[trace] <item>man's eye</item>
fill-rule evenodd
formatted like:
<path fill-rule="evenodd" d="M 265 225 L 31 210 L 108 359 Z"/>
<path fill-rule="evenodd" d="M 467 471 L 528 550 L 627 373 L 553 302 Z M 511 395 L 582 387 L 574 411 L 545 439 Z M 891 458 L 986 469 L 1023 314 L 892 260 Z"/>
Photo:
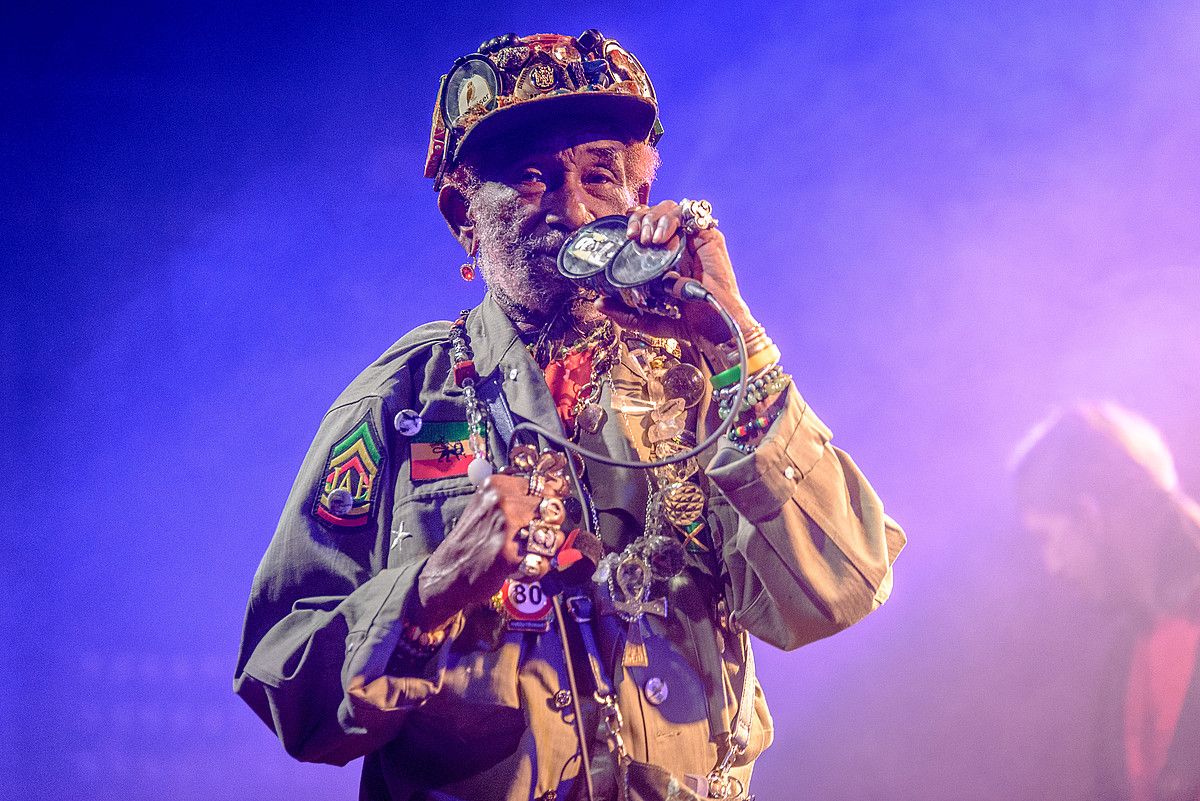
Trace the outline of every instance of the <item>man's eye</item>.
<path fill-rule="evenodd" d="M 543 179 L 542 175 L 539 170 L 531 169 L 520 171 L 518 178 L 519 182 L 524 183 L 532 183 L 541 182 Z"/>
<path fill-rule="evenodd" d="M 597 171 L 595 172 L 589 173 L 586 179 L 588 183 L 594 183 L 598 184 L 605 183 L 614 183 L 616 179 L 612 173 L 605 171 Z"/>

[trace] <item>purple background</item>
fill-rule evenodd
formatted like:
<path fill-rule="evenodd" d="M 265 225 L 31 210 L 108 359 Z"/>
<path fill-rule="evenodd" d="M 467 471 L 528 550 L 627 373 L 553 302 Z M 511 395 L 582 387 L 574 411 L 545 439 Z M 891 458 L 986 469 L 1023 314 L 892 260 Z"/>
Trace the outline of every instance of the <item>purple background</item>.
<path fill-rule="evenodd" d="M 1194 3 L 954 2 L 764 4 L 752 10 L 699 0 L 665 7 L 607 4 L 584 14 L 532 2 L 351 8 L 341 5 L 101 10 L 53 8 L 3 23 L 3 291 L 4 547 L 0 797 L 93 799 L 354 799 L 358 770 L 294 764 L 229 687 L 245 594 L 320 415 L 345 384 L 407 328 L 477 302 L 483 287 L 458 280 L 460 257 L 421 174 L 436 81 L 453 59 L 495 33 L 600 28 L 635 51 L 657 82 L 666 132 L 657 197 L 704 196 L 714 203 L 750 303 L 781 346 L 803 392 L 859 462 L 910 534 L 891 603 L 857 628 L 788 656 L 760 647 L 761 677 L 777 719 L 777 744 L 761 761 L 754 788 L 761 799 L 1083 799 L 1089 774 L 1087 746 L 1108 629 L 1038 573 L 1036 557 L 1014 527 L 1003 466 L 1013 441 L 1054 403 L 1082 395 L 1119 398 L 1159 423 L 1176 449 L 1186 487 L 1200 487 L 1195 400 L 1200 365 L 1197 203 L 1200 197 L 1200 13 Z"/>

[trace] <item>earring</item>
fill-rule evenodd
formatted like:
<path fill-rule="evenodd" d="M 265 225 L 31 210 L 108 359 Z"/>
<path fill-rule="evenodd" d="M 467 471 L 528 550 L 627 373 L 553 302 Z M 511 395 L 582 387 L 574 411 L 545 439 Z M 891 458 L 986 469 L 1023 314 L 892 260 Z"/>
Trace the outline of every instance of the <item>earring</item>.
<path fill-rule="evenodd" d="M 476 254 L 472 253 L 468 260 L 460 266 L 460 275 L 465 282 L 470 282 L 474 280 L 476 275 L 477 259 Z"/>

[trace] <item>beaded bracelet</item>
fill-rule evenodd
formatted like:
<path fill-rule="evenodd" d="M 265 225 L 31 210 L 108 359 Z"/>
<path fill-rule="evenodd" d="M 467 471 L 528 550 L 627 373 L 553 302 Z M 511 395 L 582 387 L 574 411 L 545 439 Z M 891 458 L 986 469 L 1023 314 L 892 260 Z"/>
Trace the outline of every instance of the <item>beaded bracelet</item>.
<path fill-rule="evenodd" d="M 773 364 L 759 373 L 750 377 L 747 382 L 748 390 L 777 379 L 782 372 L 781 365 Z M 737 395 L 738 386 L 732 385 L 715 389 L 712 394 L 713 402 L 727 402 Z"/>
<path fill-rule="evenodd" d="M 744 441 L 756 434 L 767 429 L 773 421 L 773 418 L 769 418 L 764 415 L 760 415 L 746 423 L 735 426 L 730 429 L 728 433 L 728 438 L 733 442 Z"/>
<path fill-rule="evenodd" d="M 761 433 L 766 431 L 782 413 L 784 407 L 780 406 L 767 414 L 758 416 L 746 423 L 731 428 L 727 435 L 730 442 L 742 453 L 749 454 L 755 451 L 757 446 L 747 440 L 755 439 Z"/>
<path fill-rule="evenodd" d="M 777 364 L 773 364 L 758 373 L 750 375 L 747 381 L 747 386 L 751 387 L 757 382 L 761 382 L 765 379 L 773 378 L 777 373 L 781 371 L 781 366 Z M 715 388 L 712 393 L 712 399 L 716 402 L 723 400 L 727 400 L 733 397 L 737 394 L 738 388 L 736 384 Z"/>
<path fill-rule="evenodd" d="M 775 365 L 751 381 L 748 385 L 746 394 L 739 412 L 747 410 L 764 400 L 786 389 L 792 382 L 791 376 L 783 372 L 782 367 Z M 733 413 L 732 404 L 736 396 L 736 391 L 725 388 L 714 393 L 713 399 L 717 403 L 719 416 L 723 419 Z"/>
<path fill-rule="evenodd" d="M 791 378 L 784 373 L 781 368 L 774 368 L 750 381 L 741 407 L 736 411 L 740 412 L 751 409 L 755 404 L 786 387 Z M 723 419 L 734 412 L 732 405 L 736 397 L 735 390 L 713 395 L 718 407 L 718 413 Z"/>

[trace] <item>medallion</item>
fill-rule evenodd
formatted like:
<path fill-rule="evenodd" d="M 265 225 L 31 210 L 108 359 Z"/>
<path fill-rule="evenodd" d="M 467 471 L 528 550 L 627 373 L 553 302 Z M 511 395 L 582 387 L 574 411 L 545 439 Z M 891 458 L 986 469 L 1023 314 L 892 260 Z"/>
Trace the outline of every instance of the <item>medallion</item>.
<path fill-rule="evenodd" d="M 499 603 L 495 604 L 505 619 L 505 626 L 510 631 L 545 633 L 549 630 L 551 622 L 552 600 L 542 589 L 539 582 L 522 582 L 507 580 L 499 593 Z"/>
<path fill-rule="evenodd" d="M 669 522 L 681 528 L 686 528 L 700 519 L 704 511 L 705 499 L 703 491 L 696 485 L 690 482 L 679 482 L 670 485 L 663 490 L 663 509 Z"/>

